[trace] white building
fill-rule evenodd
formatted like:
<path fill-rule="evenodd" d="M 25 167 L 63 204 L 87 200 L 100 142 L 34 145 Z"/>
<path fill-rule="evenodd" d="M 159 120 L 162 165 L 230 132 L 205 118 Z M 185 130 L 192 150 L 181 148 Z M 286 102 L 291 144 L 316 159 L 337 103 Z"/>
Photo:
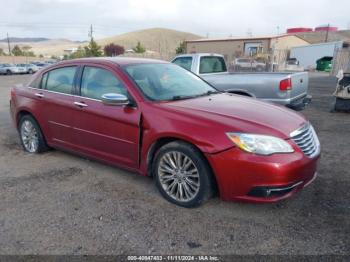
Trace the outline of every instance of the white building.
<path fill-rule="evenodd" d="M 343 45 L 343 41 L 339 41 L 335 42 L 329 42 L 317 44 L 311 44 L 311 45 L 295 47 L 291 48 L 290 57 L 291 58 L 296 58 L 299 62 L 300 66 L 304 67 L 306 69 L 315 69 L 316 67 L 316 61 L 321 58 L 326 56 L 333 57 L 336 49 L 341 49 Z"/>

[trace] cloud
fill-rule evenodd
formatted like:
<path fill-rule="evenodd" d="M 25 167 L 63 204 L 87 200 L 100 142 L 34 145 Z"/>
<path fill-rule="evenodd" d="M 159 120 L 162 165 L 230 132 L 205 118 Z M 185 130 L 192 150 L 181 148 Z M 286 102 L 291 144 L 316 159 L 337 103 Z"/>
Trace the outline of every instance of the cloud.
<path fill-rule="evenodd" d="M 284 0 L 252 0 L 248 1 L 240 0 L 233 1 L 219 0 L 193 0 L 189 1 L 181 0 L 106 0 L 102 1 L 94 0 L 12 0 L 10 4 L 3 5 L 0 20 L 0 39 L 8 32 L 14 36 L 41 36 L 55 38 L 71 38 L 75 40 L 86 39 L 89 25 L 94 24 L 96 37 L 104 37 L 134 30 L 152 27 L 166 27 L 196 33 L 201 35 L 220 36 L 232 35 L 237 36 L 245 35 L 249 29 L 256 35 L 276 34 L 278 26 L 282 32 L 289 27 L 299 26 L 312 27 L 329 23 L 345 28 L 349 25 L 350 19 L 346 10 L 350 10 L 350 0 L 324 0 L 312 1 L 296 0 L 292 1 Z"/>

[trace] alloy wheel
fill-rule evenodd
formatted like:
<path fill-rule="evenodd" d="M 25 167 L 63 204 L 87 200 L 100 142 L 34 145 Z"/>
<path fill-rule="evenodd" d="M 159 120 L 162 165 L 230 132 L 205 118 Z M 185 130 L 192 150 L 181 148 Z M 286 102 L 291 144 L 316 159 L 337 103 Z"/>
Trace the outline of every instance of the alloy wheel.
<path fill-rule="evenodd" d="M 34 153 L 38 151 L 39 143 L 38 131 L 37 130 L 31 121 L 27 120 L 26 120 L 22 123 L 20 131 L 21 133 L 21 138 L 24 146 L 27 151 L 31 153 Z"/>
<path fill-rule="evenodd" d="M 181 152 L 175 151 L 170 151 L 163 155 L 159 162 L 158 171 L 159 181 L 161 185 L 167 194 L 172 198 L 177 201 L 186 202 L 190 201 L 195 198 L 199 191 L 200 187 L 200 179 L 199 172 L 196 166 L 192 160 L 188 156 Z"/>

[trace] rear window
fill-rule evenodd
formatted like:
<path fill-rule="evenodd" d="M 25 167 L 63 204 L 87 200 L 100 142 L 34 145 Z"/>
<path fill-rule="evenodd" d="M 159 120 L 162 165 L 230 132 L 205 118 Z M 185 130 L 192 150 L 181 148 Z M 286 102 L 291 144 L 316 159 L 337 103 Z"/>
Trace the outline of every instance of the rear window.
<path fill-rule="evenodd" d="M 211 73 L 215 73 L 226 72 L 227 71 L 225 62 L 223 58 L 222 57 L 212 56 L 205 56 L 200 58 L 200 66 L 199 73 L 202 74 Z"/>
<path fill-rule="evenodd" d="M 178 65 L 190 71 L 191 70 L 192 62 L 192 57 L 178 57 L 180 58 L 176 58 L 173 62 L 173 63 Z"/>
<path fill-rule="evenodd" d="M 70 94 L 72 90 L 73 86 L 76 69 L 75 65 L 74 67 L 66 67 L 52 70 L 48 72 L 43 76 L 42 85 L 47 90 L 61 93 Z"/>

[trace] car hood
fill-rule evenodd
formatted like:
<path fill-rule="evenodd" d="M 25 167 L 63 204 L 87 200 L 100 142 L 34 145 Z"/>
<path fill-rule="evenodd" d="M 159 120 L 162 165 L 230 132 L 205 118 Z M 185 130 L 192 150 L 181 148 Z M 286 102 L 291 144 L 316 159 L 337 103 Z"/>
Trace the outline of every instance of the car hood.
<path fill-rule="evenodd" d="M 260 101 L 256 99 L 227 93 L 223 93 L 214 95 L 183 100 L 162 103 L 162 107 L 182 113 L 197 119 L 202 119 L 208 123 L 224 129 L 228 132 L 240 132 L 260 134 L 271 135 L 277 136 L 286 139 L 290 137 L 290 133 L 302 126 L 306 121 L 303 116 L 296 112 L 281 106 L 265 102 Z"/>

